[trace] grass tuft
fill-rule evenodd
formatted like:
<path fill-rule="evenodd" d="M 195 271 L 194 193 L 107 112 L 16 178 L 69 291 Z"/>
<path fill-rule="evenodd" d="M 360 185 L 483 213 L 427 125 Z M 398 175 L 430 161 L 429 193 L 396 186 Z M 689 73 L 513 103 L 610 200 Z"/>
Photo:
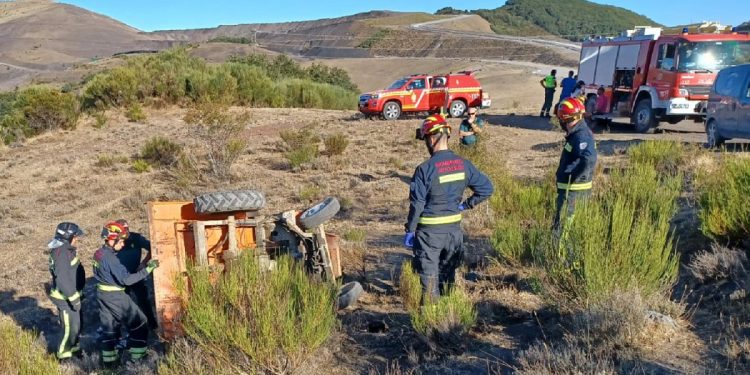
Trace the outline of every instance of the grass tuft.
<path fill-rule="evenodd" d="M 182 152 L 182 146 L 172 141 L 165 137 L 157 136 L 151 138 L 141 147 L 139 157 L 152 165 L 161 166 L 172 166 L 177 162 Z"/>
<path fill-rule="evenodd" d="M 331 156 L 342 155 L 345 151 L 349 143 L 349 139 L 344 133 L 338 133 L 333 135 L 329 136 L 324 139 L 324 144 L 327 155 Z"/>
<path fill-rule="evenodd" d="M 4 315 L 0 315 L 0 373 L 7 374 L 37 375 L 61 374 L 62 372 L 55 358 L 47 353 L 46 349 L 40 341 L 38 336 L 22 329 L 15 324 L 12 319 Z"/>
<path fill-rule="evenodd" d="M 698 193 L 699 215 L 701 222 L 701 231 L 707 236 L 716 240 L 740 241 L 750 236 L 750 159 L 731 158 L 728 154 L 724 156 L 713 169 L 704 168 L 698 171 L 695 182 Z"/>
<path fill-rule="evenodd" d="M 147 172 L 151 170 L 151 166 L 147 161 L 140 159 L 136 159 L 138 160 L 134 160 L 131 166 L 132 170 L 136 173 L 143 173 Z"/>

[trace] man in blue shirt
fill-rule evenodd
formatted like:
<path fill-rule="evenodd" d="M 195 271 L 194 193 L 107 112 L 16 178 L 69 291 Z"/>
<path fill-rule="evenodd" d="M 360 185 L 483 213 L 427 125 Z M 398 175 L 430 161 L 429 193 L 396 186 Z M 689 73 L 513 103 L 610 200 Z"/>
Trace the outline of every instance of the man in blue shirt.
<path fill-rule="evenodd" d="M 561 93 L 558 104 L 571 95 L 575 89 L 577 82 L 574 76 L 574 71 L 569 71 L 568 77 L 563 79 L 560 84 L 561 88 Z"/>
<path fill-rule="evenodd" d="M 459 134 L 461 145 L 466 146 L 471 146 L 475 144 L 477 140 L 477 135 L 483 131 L 484 124 L 483 120 L 477 117 L 477 108 L 469 108 L 468 113 L 468 117 L 461 122 L 459 129 Z"/>

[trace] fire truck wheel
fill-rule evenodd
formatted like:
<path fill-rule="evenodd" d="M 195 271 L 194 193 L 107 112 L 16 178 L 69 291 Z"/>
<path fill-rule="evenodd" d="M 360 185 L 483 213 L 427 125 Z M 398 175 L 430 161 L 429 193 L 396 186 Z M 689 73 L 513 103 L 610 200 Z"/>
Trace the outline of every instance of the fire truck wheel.
<path fill-rule="evenodd" d="M 650 99 L 641 99 L 636 106 L 633 116 L 633 123 L 637 132 L 642 133 L 653 133 L 657 125 L 654 111 L 652 108 Z"/>
<path fill-rule="evenodd" d="M 265 206 L 265 198 L 262 192 L 252 190 L 236 190 L 232 191 L 222 191 L 203 194 L 193 198 L 195 213 L 213 213 L 258 210 Z"/>
<path fill-rule="evenodd" d="M 303 229 L 313 229 L 333 218 L 337 214 L 340 209 L 339 201 L 334 197 L 328 197 L 323 201 L 303 212 L 299 219 L 299 221 Z"/>
<path fill-rule="evenodd" d="M 399 118 L 401 114 L 401 107 L 398 102 L 390 101 L 384 105 L 382 113 L 384 120 L 395 120 Z"/>
<path fill-rule="evenodd" d="M 358 282 L 354 281 L 346 284 L 342 286 L 339 292 L 338 297 L 338 308 L 343 309 L 353 305 L 359 298 L 363 292 L 363 286 Z"/>
<path fill-rule="evenodd" d="M 465 113 L 466 109 L 466 105 L 463 101 L 459 100 L 455 100 L 450 103 L 449 111 L 449 115 L 450 113 L 451 117 L 456 118 L 460 117 Z"/>

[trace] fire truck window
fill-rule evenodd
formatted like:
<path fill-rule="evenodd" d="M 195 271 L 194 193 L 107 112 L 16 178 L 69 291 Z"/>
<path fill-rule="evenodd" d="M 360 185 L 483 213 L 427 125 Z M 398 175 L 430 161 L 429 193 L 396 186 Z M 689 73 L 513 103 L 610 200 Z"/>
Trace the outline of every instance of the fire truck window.
<path fill-rule="evenodd" d="M 657 68 L 665 70 L 674 70 L 675 66 L 674 64 L 676 47 L 671 44 L 662 44 L 659 48 L 659 58 L 657 61 Z"/>
<path fill-rule="evenodd" d="M 407 88 L 408 89 L 412 90 L 417 89 L 424 89 L 425 87 L 425 79 L 423 78 L 421 79 L 416 79 L 409 84 Z"/>

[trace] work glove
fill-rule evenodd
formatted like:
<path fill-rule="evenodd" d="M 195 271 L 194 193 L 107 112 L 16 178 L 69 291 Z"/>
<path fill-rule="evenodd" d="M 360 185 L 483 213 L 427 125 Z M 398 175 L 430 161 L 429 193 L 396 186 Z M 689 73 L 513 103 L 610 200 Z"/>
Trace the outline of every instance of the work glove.
<path fill-rule="evenodd" d="M 462 202 L 458 207 L 459 211 L 463 211 L 467 208 L 466 207 Z"/>
<path fill-rule="evenodd" d="M 71 309 L 72 310 L 75 312 L 80 311 L 81 309 L 81 302 L 80 298 L 74 301 L 68 301 Z"/>
<path fill-rule="evenodd" d="M 151 260 L 147 263 L 146 268 L 146 269 L 149 274 L 153 272 L 153 270 L 154 270 L 159 267 L 159 261 L 157 260 Z"/>
<path fill-rule="evenodd" d="M 404 237 L 403 242 L 404 246 L 408 248 L 413 248 L 414 244 L 415 234 L 414 232 L 407 232 Z"/>

